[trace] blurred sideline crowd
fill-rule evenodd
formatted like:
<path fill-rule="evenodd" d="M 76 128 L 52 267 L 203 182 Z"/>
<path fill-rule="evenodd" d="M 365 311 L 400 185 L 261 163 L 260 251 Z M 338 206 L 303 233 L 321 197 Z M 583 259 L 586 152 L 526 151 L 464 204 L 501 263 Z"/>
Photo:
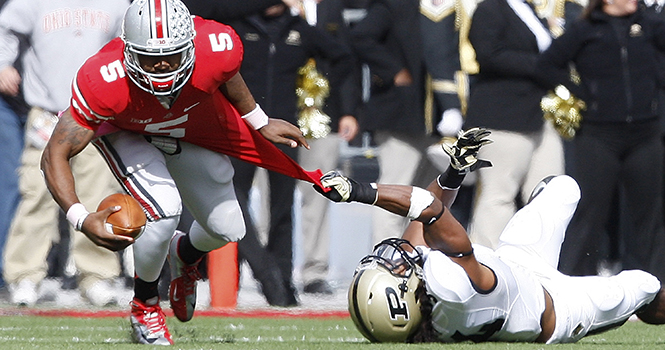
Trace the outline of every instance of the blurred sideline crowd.
<path fill-rule="evenodd" d="M 309 171 L 338 169 L 359 181 L 424 186 L 450 163 L 440 144 L 454 141 L 460 130 L 478 126 L 490 129 L 493 142 L 477 155 L 493 164 L 466 177 L 451 211 L 468 230 L 472 241 L 495 249 L 501 232 L 512 215 L 524 204 L 536 183 L 548 175 L 569 174 L 580 183 L 582 199 L 566 234 L 559 269 L 568 275 L 613 275 L 625 269 L 643 269 L 665 281 L 664 151 L 665 133 L 665 43 L 659 44 L 641 16 L 665 19 L 662 0 L 641 0 L 636 14 L 600 13 L 597 0 L 306 0 L 183 0 L 193 14 L 232 26 L 242 40 L 245 52 L 241 73 L 256 100 L 270 117 L 283 119 L 299 126 L 309 141 L 312 150 L 279 148 Z M 71 0 L 0 0 L 0 213 L 1 285 L 13 305 L 31 306 L 49 299 L 60 290 L 78 290 L 83 300 L 99 307 L 128 302 L 133 274 L 131 247 L 115 253 L 97 246 L 71 226 L 47 190 L 39 166 L 41 155 L 61 112 L 70 105 L 72 79 L 83 62 L 118 34 L 129 0 L 86 1 L 85 7 Z M 330 279 L 330 233 L 329 202 L 306 183 L 269 171 L 261 178 L 256 167 L 233 158 L 235 193 L 243 210 L 247 234 L 238 244 L 238 258 L 248 265 L 269 305 L 284 307 L 299 306 L 301 293 L 324 296 L 332 294 L 338 286 Z M 95 149 L 89 147 L 71 161 L 79 195 L 87 208 L 95 208 L 105 196 L 123 191 Z M 372 243 L 401 235 L 407 219 L 372 207 Z M 297 225 L 302 234 L 303 264 L 294 267 L 294 234 Z M 170 275 L 165 266 L 159 292 L 166 296 Z M 185 212 L 178 228 L 186 231 L 192 220 Z M 598 45 L 588 44 L 593 35 L 602 36 Z M 294 206 L 298 206 L 300 220 L 294 220 Z M 252 203 L 258 190 L 262 204 Z M 603 0 L 607 5 L 630 0 Z M 599 27 L 575 24 L 583 20 Z M 557 104 L 549 111 L 544 101 Z M 205 276 L 205 260 L 200 268 Z"/>

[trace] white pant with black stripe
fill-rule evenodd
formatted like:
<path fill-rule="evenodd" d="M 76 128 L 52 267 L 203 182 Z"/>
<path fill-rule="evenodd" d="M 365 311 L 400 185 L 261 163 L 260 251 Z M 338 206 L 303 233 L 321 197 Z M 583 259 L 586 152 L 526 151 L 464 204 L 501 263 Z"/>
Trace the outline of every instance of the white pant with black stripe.
<path fill-rule="evenodd" d="M 183 202 L 195 219 L 189 233 L 192 244 L 199 250 L 210 251 L 239 240 L 244 236 L 245 228 L 241 210 L 237 202 L 232 180 L 234 171 L 229 158 L 225 155 L 188 143 L 180 142 L 181 152 L 173 155 L 167 155 L 151 144 L 142 135 L 121 131 L 98 138 L 94 142 L 109 165 L 113 173 L 128 193 L 137 199 L 142 205 L 149 221 L 145 231 L 134 245 L 134 252 L 136 275 L 143 280 L 150 282 L 157 279 L 168 251 L 169 242 L 174 233 L 180 218 Z"/>

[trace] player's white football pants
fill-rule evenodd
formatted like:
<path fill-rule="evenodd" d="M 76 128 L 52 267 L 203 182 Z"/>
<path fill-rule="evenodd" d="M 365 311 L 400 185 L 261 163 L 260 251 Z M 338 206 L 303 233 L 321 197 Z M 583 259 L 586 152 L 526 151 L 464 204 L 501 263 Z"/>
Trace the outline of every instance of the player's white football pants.
<path fill-rule="evenodd" d="M 237 202 L 232 181 L 234 171 L 228 156 L 188 143 L 180 142 L 181 152 L 174 155 L 166 155 L 150 143 L 141 135 L 123 131 L 97 138 L 94 142 L 107 161 L 113 173 L 128 193 L 141 203 L 149 219 L 145 232 L 134 244 L 135 267 L 137 276 L 146 281 L 153 281 L 157 279 L 168 251 L 169 242 L 177 227 L 184 203 L 195 220 L 189 233 L 192 244 L 199 250 L 210 251 L 218 248 L 231 241 L 237 241 L 244 236 L 245 228 L 241 209 Z"/>
<path fill-rule="evenodd" d="M 538 196 L 514 215 L 500 236 L 500 246 L 496 251 L 504 261 L 510 261 L 532 271 L 552 297 L 556 316 L 556 324 L 554 333 L 547 343 L 565 343 L 577 341 L 589 333 L 600 331 L 620 325 L 641 307 L 652 301 L 660 289 L 660 282 L 656 277 L 646 272 L 637 270 L 624 271 L 615 276 L 607 277 L 594 276 L 574 277 L 564 275 L 557 270 L 560 248 L 565 236 L 566 229 L 573 215 L 580 198 L 580 188 L 571 177 L 563 175 L 553 178 Z"/>

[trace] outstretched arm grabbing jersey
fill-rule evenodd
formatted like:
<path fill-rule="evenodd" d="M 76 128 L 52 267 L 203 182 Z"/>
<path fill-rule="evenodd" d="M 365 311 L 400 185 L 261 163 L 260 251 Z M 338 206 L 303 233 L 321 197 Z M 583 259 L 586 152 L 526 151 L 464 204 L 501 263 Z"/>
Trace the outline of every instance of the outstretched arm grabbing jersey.
<path fill-rule="evenodd" d="M 542 256 L 559 250 L 566 227 L 579 200 L 579 188 L 572 178 L 565 176 L 548 178 L 535 190 L 529 203 L 512 218 L 502 236 L 502 245 L 495 251 L 485 247 L 471 244 L 464 229 L 447 209 L 455 190 L 444 185 L 450 180 L 451 167 L 425 190 L 410 186 L 359 183 L 334 172 L 327 173 L 322 179 L 323 186 L 330 189 L 324 196 L 339 202 L 357 201 L 375 205 L 392 212 L 412 219 L 401 240 L 393 238 L 379 243 L 371 254 L 362 259 L 356 270 L 349 291 L 349 310 L 359 331 L 373 342 L 418 341 L 454 342 L 459 341 L 520 341 L 550 343 L 575 342 L 584 336 L 619 326 L 634 313 L 646 323 L 665 324 L 665 295 L 657 278 L 644 271 L 630 270 L 611 277 L 588 276 L 583 278 L 566 276 L 556 270 L 557 257 L 551 262 Z"/>
<path fill-rule="evenodd" d="M 470 241 L 465 230 L 453 216 L 449 209 L 455 198 L 460 185 L 467 172 L 485 166 L 491 166 L 490 162 L 475 158 L 480 147 L 491 142 L 487 137 L 490 133 L 487 129 L 475 128 L 460 132 L 457 142 L 452 146 L 444 146 L 444 150 L 451 157 L 451 165 L 447 171 L 440 175 L 428 185 L 427 189 L 402 185 L 376 184 L 361 184 L 334 171 L 328 172 L 321 178 L 322 184 L 331 190 L 327 192 L 318 191 L 335 202 L 347 202 L 356 201 L 377 206 L 396 214 L 410 218 L 412 220 L 402 237 L 415 245 L 425 245 L 442 252 L 453 259 L 464 268 L 473 282 L 481 288 L 488 289 L 494 284 L 495 278 L 490 270 L 476 261 Z"/>

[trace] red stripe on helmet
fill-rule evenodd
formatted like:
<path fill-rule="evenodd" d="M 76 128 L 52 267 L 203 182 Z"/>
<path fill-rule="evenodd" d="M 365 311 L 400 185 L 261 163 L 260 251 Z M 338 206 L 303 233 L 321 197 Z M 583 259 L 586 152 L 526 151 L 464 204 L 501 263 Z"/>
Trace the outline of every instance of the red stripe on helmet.
<path fill-rule="evenodd" d="M 154 1 L 155 7 L 155 20 L 156 38 L 165 38 L 164 24 L 166 17 L 166 9 L 162 7 L 162 2 L 163 1 L 159 0 Z"/>

